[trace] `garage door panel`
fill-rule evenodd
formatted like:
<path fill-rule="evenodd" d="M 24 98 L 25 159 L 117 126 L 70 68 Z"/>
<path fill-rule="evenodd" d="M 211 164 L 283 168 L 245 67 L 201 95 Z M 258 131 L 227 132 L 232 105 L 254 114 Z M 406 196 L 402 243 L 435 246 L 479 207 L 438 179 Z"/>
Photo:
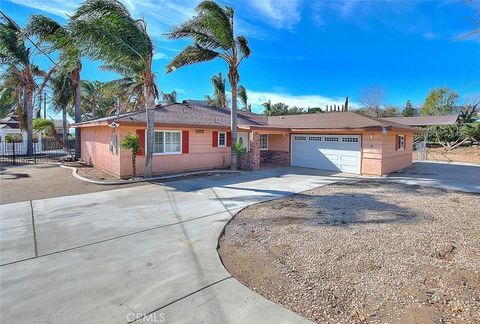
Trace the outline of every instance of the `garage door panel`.
<path fill-rule="evenodd" d="M 324 135 L 302 134 L 292 134 L 292 165 L 335 171 L 354 173 L 360 173 L 360 160 L 361 138 L 359 135 Z"/>

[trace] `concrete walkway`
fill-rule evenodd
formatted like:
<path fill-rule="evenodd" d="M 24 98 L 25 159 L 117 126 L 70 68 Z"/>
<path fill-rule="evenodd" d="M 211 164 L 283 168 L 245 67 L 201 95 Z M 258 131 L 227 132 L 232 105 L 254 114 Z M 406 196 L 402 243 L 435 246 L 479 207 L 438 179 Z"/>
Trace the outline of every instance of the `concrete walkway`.
<path fill-rule="evenodd" d="M 456 190 L 475 193 L 480 193 L 480 165 L 463 163 L 426 161 L 418 161 L 412 166 L 402 171 L 390 174 L 385 180 L 412 185 L 416 185 L 425 186 L 443 189 Z"/>
<path fill-rule="evenodd" d="M 263 298 L 237 282 L 223 267 L 216 250 L 218 238 L 225 224 L 237 211 L 248 205 L 340 181 L 352 180 L 352 176 L 316 170 L 289 167 L 232 175 L 223 175 L 172 182 L 167 185 L 152 184 L 136 187 L 24 202 L 0 206 L 1 287 L 0 292 L 2 323 L 125 323 L 129 322 L 200 323 L 292 323 L 306 321 L 297 315 Z"/>

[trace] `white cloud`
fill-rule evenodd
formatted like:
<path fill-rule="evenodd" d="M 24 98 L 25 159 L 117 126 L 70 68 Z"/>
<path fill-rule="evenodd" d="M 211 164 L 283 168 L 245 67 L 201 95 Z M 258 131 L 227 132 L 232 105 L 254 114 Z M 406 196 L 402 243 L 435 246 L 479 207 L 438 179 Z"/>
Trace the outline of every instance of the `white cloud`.
<path fill-rule="evenodd" d="M 436 34 L 435 34 L 431 32 L 425 32 L 422 36 L 423 38 L 428 39 L 435 39 L 437 37 Z"/>
<path fill-rule="evenodd" d="M 252 9 L 258 13 L 266 19 L 261 21 L 271 25 L 276 28 L 281 28 L 290 29 L 300 21 L 300 6 L 301 0 L 265 0 L 261 1 L 257 0 L 249 0 Z"/>
<path fill-rule="evenodd" d="M 248 99 L 257 112 L 264 110 L 261 104 L 269 100 L 274 103 L 282 102 L 290 106 L 296 106 L 301 108 L 318 107 L 325 109 L 325 105 L 343 105 L 345 101 L 345 97 L 328 97 L 315 94 L 309 95 L 295 95 L 286 93 L 272 92 L 260 92 L 247 89 Z M 360 104 L 350 101 L 349 105 L 358 107 Z"/>
<path fill-rule="evenodd" d="M 154 60 L 169 59 L 170 57 L 163 53 L 159 52 L 158 52 L 154 54 L 153 58 Z"/>

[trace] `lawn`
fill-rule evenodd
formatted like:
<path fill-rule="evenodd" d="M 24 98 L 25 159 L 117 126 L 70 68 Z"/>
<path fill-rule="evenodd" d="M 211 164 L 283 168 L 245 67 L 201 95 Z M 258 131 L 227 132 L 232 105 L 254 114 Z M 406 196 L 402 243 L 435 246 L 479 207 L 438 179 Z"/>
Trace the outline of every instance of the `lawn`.
<path fill-rule="evenodd" d="M 336 184 L 307 191 L 293 196 L 251 206 L 241 212 L 228 224 L 220 241 L 219 253 L 227 269 L 244 284 L 272 301 L 279 303 L 309 319 L 320 322 L 442 322 L 455 321 L 480 322 L 480 195 L 376 181 L 363 181 L 352 184 Z"/>

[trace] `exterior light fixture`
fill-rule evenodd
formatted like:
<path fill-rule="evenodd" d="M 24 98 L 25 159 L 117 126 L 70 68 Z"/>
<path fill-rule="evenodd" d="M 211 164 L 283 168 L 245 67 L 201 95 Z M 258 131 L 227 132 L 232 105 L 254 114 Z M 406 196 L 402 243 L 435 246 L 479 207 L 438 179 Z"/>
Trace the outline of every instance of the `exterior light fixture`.
<path fill-rule="evenodd" d="M 119 127 L 119 124 L 115 122 L 113 122 L 107 125 L 111 128 L 115 128 Z"/>
<path fill-rule="evenodd" d="M 382 134 L 385 135 L 389 132 L 388 131 L 386 127 L 382 127 Z"/>

